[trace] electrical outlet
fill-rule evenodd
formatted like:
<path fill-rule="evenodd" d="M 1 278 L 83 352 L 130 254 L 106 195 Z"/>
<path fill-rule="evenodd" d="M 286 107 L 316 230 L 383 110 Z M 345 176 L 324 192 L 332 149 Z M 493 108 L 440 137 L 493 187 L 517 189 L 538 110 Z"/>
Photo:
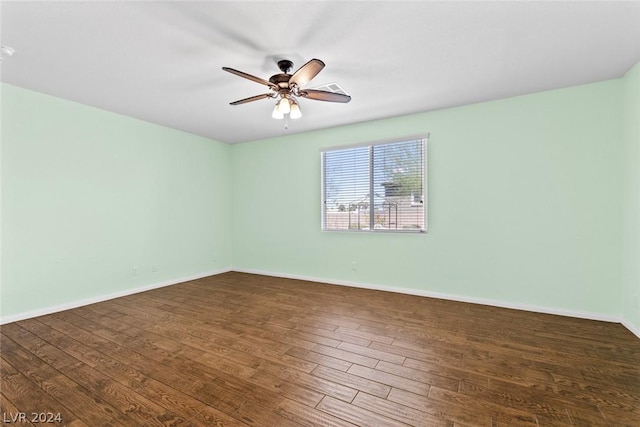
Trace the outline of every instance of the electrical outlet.
<path fill-rule="evenodd" d="M 351 265 L 351 269 L 352 271 L 356 271 L 357 269 L 357 265 L 356 261 L 352 261 Z"/>
<path fill-rule="evenodd" d="M 133 266 L 131 272 L 132 270 L 132 276 L 137 276 L 138 272 L 138 268 L 135 266 Z"/>
<path fill-rule="evenodd" d="M 155 265 L 152 265 L 152 272 L 157 272 L 157 265 L 153 264 Z"/>

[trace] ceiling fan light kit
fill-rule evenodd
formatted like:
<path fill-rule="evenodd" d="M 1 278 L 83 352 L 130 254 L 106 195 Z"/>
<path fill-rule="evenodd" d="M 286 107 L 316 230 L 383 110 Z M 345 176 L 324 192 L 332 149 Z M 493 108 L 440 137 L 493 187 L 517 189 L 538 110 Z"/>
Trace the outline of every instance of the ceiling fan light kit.
<path fill-rule="evenodd" d="M 230 105 L 238 105 L 267 98 L 273 98 L 278 99 L 272 113 L 272 119 L 284 119 L 288 118 L 295 119 L 302 117 L 302 113 L 297 98 L 301 97 L 313 100 L 346 103 L 352 99 L 346 94 L 314 89 L 300 89 L 314 78 L 325 66 L 324 62 L 318 59 L 312 59 L 290 75 L 293 64 L 291 60 L 279 60 L 277 64 L 281 72 L 270 77 L 268 81 L 258 77 L 227 67 L 222 67 L 223 70 L 269 87 L 270 92 L 231 102 Z"/>

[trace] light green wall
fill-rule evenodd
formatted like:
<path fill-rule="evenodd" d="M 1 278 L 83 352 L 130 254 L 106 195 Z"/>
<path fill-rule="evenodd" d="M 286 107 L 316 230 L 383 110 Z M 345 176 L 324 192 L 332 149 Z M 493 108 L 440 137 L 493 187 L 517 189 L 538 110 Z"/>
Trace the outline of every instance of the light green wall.
<path fill-rule="evenodd" d="M 233 147 L 234 268 L 331 280 L 394 287 L 582 313 L 616 316 L 620 315 L 620 226 L 621 84 L 620 79 L 485 103 L 242 144 Z M 320 231 L 320 148 L 431 132 L 428 149 L 429 233 L 424 235 L 357 234 Z"/>
<path fill-rule="evenodd" d="M 1 239 L 2 243 L 1 312 L 4 317 L 40 310 L 223 269 L 231 267 L 230 146 L 204 138 L 8 85 L 2 83 L 2 197 Z M 131 275 L 135 266 L 138 275 Z"/>
<path fill-rule="evenodd" d="M 623 90 L 624 128 L 624 145 L 625 149 L 623 167 L 624 175 L 623 184 L 623 215 L 622 219 L 623 231 L 622 285 L 623 289 L 622 312 L 624 320 L 632 325 L 636 331 L 640 331 L 640 62 L 622 78 Z"/>

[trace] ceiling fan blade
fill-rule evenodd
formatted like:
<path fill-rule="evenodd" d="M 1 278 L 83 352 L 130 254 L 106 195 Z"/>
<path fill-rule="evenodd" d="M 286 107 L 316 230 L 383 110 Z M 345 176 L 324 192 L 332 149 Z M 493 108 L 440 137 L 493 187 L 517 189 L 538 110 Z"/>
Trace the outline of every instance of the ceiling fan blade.
<path fill-rule="evenodd" d="M 312 59 L 305 64 L 301 67 L 293 74 L 289 80 L 289 84 L 295 83 L 299 87 L 303 86 L 316 76 L 325 66 L 324 62 L 318 59 Z"/>
<path fill-rule="evenodd" d="M 245 73 L 244 72 L 227 67 L 222 67 L 223 70 L 239 76 L 253 81 L 270 87 L 276 90 L 278 89 L 276 85 L 268 81 L 258 77 Z"/>
<path fill-rule="evenodd" d="M 308 89 L 300 91 L 300 96 L 310 99 L 324 101 L 333 102 L 348 103 L 352 98 L 348 95 L 321 90 Z"/>
<path fill-rule="evenodd" d="M 272 94 L 270 93 L 266 93 L 264 94 L 258 95 L 243 99 L 236 101 L 230 103 L 230 105 L 238 105 L 267 98 L 272 96 Z"/>

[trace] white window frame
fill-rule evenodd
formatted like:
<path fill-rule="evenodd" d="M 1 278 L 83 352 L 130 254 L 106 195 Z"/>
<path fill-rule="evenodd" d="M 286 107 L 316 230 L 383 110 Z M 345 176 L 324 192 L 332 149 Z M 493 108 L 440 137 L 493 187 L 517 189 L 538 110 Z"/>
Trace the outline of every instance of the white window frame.
<path fill-rule="evenodd" d="M 428 230 L 428 175 L 427 154 L 428 142 L 430 134 L 415 135 L 393 139 L 389 139 L 372 142 L 367 142 L 323 148 L 320 153 L 321 161 L 321 229 L 323 232 L 371 233 L 390 233 L 413 234 L 426 234 Z M 371 149 L 375 146 L 406 142 L 416 140 L 422 140 L 423 147 L 422 154 L 423 198 L 424 220 L 423 229 L 376 229 L 375 226 L 368 229 L 328 229 L 326 226 L 326 208 L 325 191 L 326 187 L 325 166 L 324 153 L 344 149 L 363 147 L 368 147 Z M 371 190 L 369 194 L 373 194 L 373 167 L 370 163 L 370 170 L 369 185 Z M 413 201 L 412 206 L 417 205 Z M 371 200 L 369 204 L 371 207 Z"/>

